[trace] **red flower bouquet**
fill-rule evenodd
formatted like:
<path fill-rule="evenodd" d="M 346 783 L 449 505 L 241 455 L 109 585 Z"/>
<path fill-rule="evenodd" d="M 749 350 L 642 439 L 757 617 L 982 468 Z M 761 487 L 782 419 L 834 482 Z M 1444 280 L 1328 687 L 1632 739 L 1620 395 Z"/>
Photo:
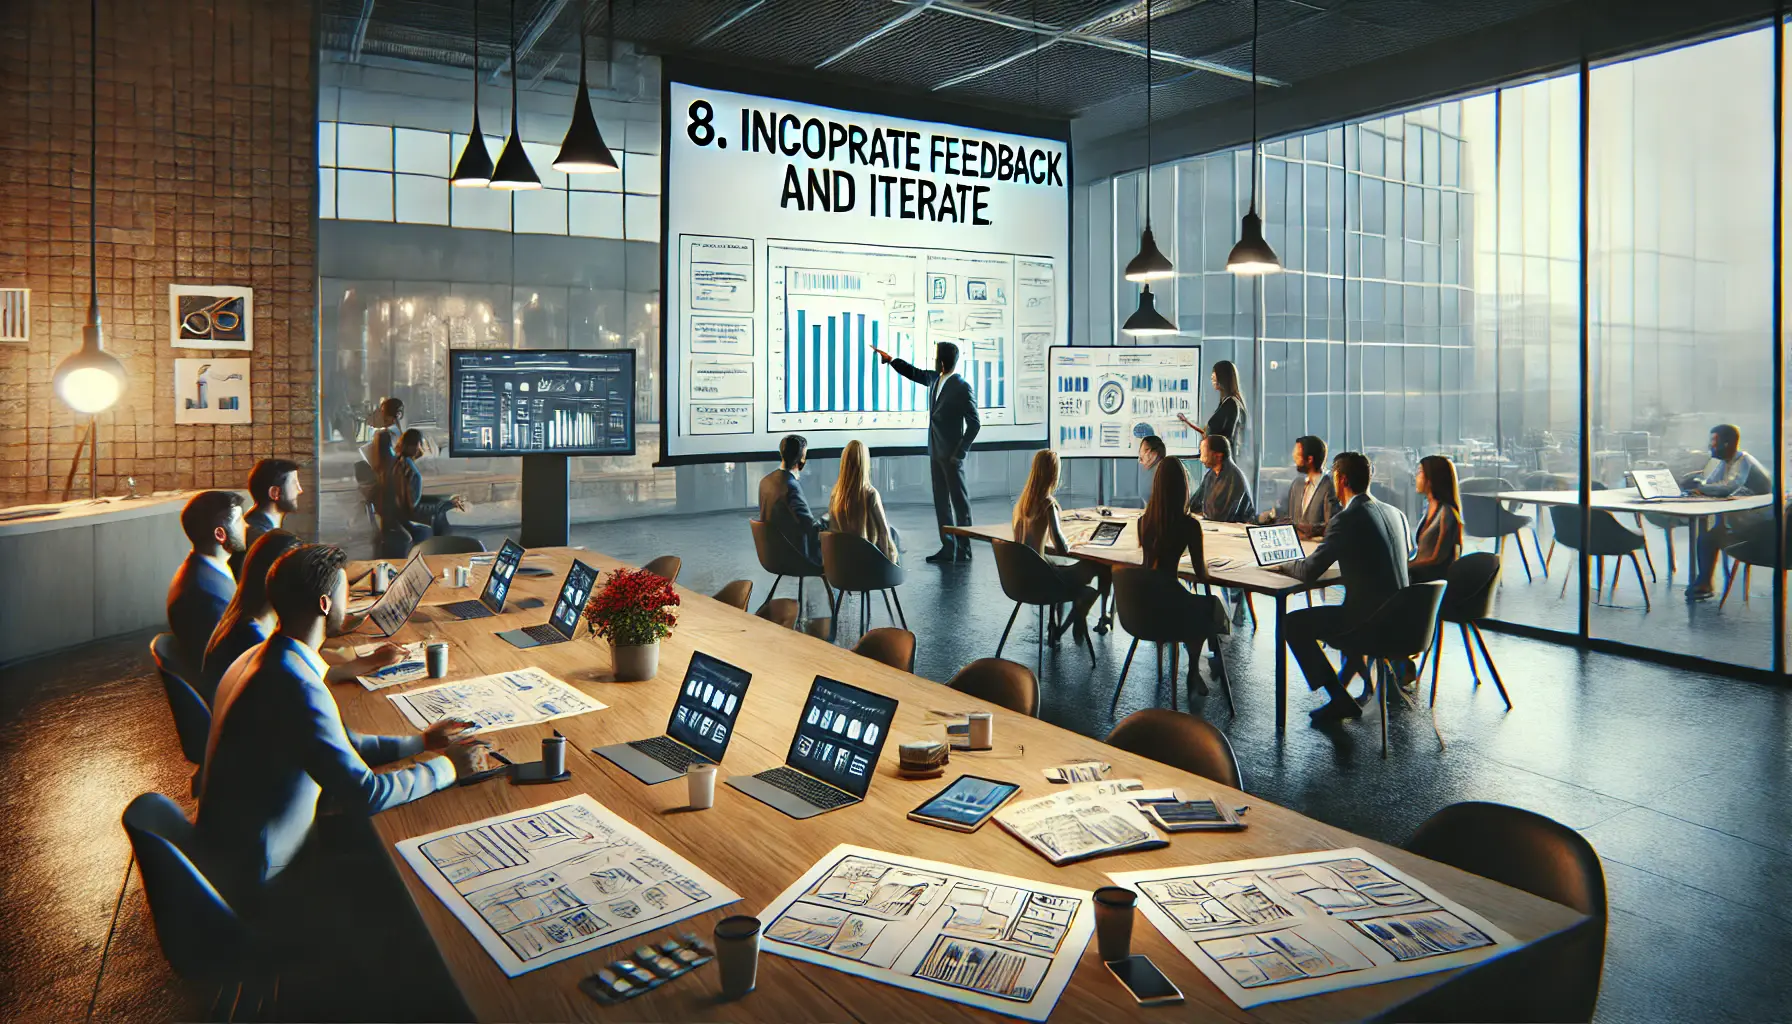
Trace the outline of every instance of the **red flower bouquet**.
<path fill-rule="evenodd" d="M 676 607 L 681 603 L 671 581 L 645 570 L 623 568 L 614 570 L 602 588 L 593 594 L 584 611 L 584 615 L 594 633 L 616 646 L 639 646 L 655 644 L 671 634 L 676 623 Z"/>

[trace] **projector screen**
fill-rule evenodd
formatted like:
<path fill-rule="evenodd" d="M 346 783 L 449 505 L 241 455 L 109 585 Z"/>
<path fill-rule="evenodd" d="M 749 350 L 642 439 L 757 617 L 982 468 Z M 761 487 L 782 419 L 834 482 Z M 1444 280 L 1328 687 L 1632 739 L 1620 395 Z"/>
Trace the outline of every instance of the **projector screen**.
<path fill-rule="evenodd" d="M 765 458 L 787 432 L 805 434 L 814 453 L 832 452 L 856 437 L 884 453 L 925 450 L 927 391 L 879 362 L 874 346 L 928 369 L 939 341 L 959 345 L 959 371 L 973 387 L 983 424 L 976 447 L 1036 447 L 1047 441 L 1048 351 L 1067 340 L 1069 317 L 1069 161 L 1066 126 L 953 108 L 951 121 L 892 116 L 877 100 L 832 106 L 771 94 L 756 76 L 752 92 L 733 91 L 728 73 L 668 61 L 664 95 L 662 316 L 663 464 Z M 827 102 L 845 104 L 844 93 L 829 92 Z"/>

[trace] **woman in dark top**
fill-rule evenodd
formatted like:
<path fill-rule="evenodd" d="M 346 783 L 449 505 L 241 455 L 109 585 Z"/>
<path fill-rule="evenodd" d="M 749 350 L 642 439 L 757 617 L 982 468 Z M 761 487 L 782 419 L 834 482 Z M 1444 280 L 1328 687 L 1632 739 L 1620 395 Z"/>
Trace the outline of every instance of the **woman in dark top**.
<path fill-rule="evenodd" d="M 414 545 L 432 536 L 449 532 L 447 513 L 451 510 L 466 510 L 466 501 L 461 495 L 431 495 L 423 493 L 421 475 L 414 461 L 423 454 L 423 437 L 420 430 L 414 428 L 404 432 L 399 441 L 395 455 L 379 466 L 382 479 L 380 510 L 383 530 L 397 524 L 410 533 Z"/>
<path fill-rule="evenodd" d="M 1210 380 L 1221 399 L 1204 427 L 1194 424 L 1184 413 L 1178 413 L 1178 419 L 1186 426 L 1205 436 L 1218 434 L 1226 437 L 1236 451 L 1240 451 L 1241 437 L 1247 417 L 1247 412 L 1239 385 L 1236 365 L 1228 360 L 1215 363 Z"/>
<path fill-rule="evenodd" d="M 1463 537 L 1463 527 L 1460 509 L 1461 504 L 1455 467 L 1447 456 L 1431 455 L 1421 459 L 1415 477 L 1415 489 L 1428 497 L 1428 508 L 1417 530 L 1413 556 L 1409 562 L 1409 581 L 1413 584 L 1443 580 L 1449 568 L 1460 555 Z"/>
<path fill-rule="evenodd" d="M 1137 524 L 1145 568 L 1176 574 L 1182 554 L 1186 551 L 1198 580 L 1207 579 L 1201 523 L 1187 512 L 1189 497 L 1188 476 L 1179 457 L 1166 457 L 1159 463 L 1146 507 Z M 1200 651 L 1207 642 L 1229 633 L 1229 622 L 1219 599 L 1209 595 L 1199 595 L 1179 589 L 1177 616 L 1187 623 L 1187 632 L 1183 639 L 1189 650 L 1188 675 L 1191 682 L 1197 677 Z"/>

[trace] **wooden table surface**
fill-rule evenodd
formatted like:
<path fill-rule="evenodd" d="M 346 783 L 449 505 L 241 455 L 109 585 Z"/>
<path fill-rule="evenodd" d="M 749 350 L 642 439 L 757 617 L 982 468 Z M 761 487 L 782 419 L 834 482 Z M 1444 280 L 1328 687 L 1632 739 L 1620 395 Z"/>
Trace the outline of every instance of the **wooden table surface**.
<path fill-rule="evenodd" d="M 1696 518 L 1748 511 L 1772 505 L 1772 495 L 1762 495 L 1725 499 L 1644 501 L 1634 488 L 1592 490 L 1590 494 L 1592 507 L 1609 511 L 1631 513 L 1646 513 L 1689 518 Z M 1579 490 L 1500 491 L 1496 496 L 1501 500 L 1541 506 L 1574 506 L 1580 503 Z"/>
<path fill-rule="evenodd" d="M 568 739 L 569 783 L 517 787 L 503 780 L 441 792 L 375 816 L 374 823 L 464 998 L 480 1020 L 780 1020 L 942 1021 L 1003 1019 L 992 1013 L 771 954 L 760 956 L 758 990 L 735 1003 L 720 1002 L 717 970 L 708 966 L 627 1003 L 604 1008 L 577 990 L 578 980 L 661 932 L 509 978 L 391 848 L 398 841 L 585 792 L 741 894 L 742 902 L 679 924 L 708 938 L 716 920 L 733 913 L 755 914 L 836 844 L 849 843 L 1091 890 L 1108 882 L 1104 873 L 1357 846 L 1376 853 L 1481 914 L 1522 942 L 1572 927 L 1582 917 L 1566 907 L 1383 845 L 1040 721 L 1016 715 L 683 589 L 679 628 L 662 646 L 659 676 L 650 682 L 615 684 L 607 646 L 588 638 L 524 651 L 494 636 L 495 631 L 546 621 L 546 607 L 516 608 L 524 598 L 550 602 L 573 556 L 606 571 L 621 564 L 595 552 L 541 548 L 523 563 L 552 569 L 553 578 L 516 578 L 509 608 L 499 617 L 457 623 L 432 606 L 476 596 L 486 571 L 480 568 L 466 591 L 441 587 L 441 572 L 467 556 L 430 557 L 437 581 L 397 640 L 440 639 L 451 644 L 449 680 L 535 665 L 611 706 L 606 710 L 553 722 Z M 649 788 L 589 749 L 663 733 L 692 651 L 700 649 L 751 671 L 753 680 L 724 763 L 723 776 L 757 772 L 782 763 L 809 686 L 818 673 L 900 699 L 892 736 L 865 802 L 800 822 L 719 783 L 713 810 L 689 812 L 681 780 Z M 1092 755 L 1111 763 L 1116 778 L 1137 777 L 1149 787 L 1179 786 L 1252 806 L 1244 833 L 1171 836 L 1169 847 L 1055 868 L 995 825 L 967 835 L 907 821 L 904 816 L 962 771 L 1020 782 L 1024 798 L 1048 793 L 1042 768 Z M 1135 924 L 1134 950 L 1150 956 L 1187 995 L 1187 1005 L 1140 1009 L 1103 968 L 1091 940 L 1052 1018 L 1069 1021 L 1159 1020 L 1330 1021 L 1370 1017 L 1452 977 L 1455 971 L 1240 1010 L 1145 921 Z M 928 710 L 994 710 L 995 750 L 954 754 L 945 779 L 905 781 L 894 774 L 896 744 L 934 732 L 943 720 Z M 428 680 L 375 693 L 349 682 L 335 688 L 347 725 L 365 733 L 405 733 L 409 727 L 385 694 L 434 684 Z M 516 761 L 536 760 L 548 725 L 496 732 L 487 738 Z"/>

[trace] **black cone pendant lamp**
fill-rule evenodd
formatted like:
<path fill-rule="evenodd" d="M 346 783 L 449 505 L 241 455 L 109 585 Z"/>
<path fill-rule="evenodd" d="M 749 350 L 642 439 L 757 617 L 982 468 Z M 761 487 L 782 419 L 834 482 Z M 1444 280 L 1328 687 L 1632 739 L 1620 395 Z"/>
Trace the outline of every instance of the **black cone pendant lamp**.
<path fill-rule="evenodd" d="M 90 58 L 90 301 L 80 349 L 63 359 L 54 372 L 52 383 L 57 395 L 76 412 L 94 416 L 111 407 L 123 391 L 125 380 L 124 365 L 114 356 L 104 350 L 97 286 L 97 137 L 98 125 L 97 102 L 97 0 L 91 3 L 92 27 Z M 91 465 L 90 480 L 97 487 L 97 465 Z M 89 440 L 95 430 L 95 421 L 89 423 Z"/>
<path fill-rule="evenodd" d="M 479 0 L 474 0 L 473 39 L 473 71 L 474 93 L 473 114 L 470 136 L 451 174 L 451 185 L 458 187 L 484 187 L 490 184 L 493 166 L 481 127 L 479 112 L 479 81 L 482 71 L 479 59 Z"/>
<path fill-rule="evenodd" d="M 618 171 L 617 161 L 603 138 L 596 121 L 589 98 L 586 75 L 585 6 L 581 5 L 580 25 L 580 71 L 577 96 L 571 123 L 553 167 L 564 173 L 601 173 Z M 609 17 L 613 51 L 613 0 L 611 0 Z M 613 53 L 607 52 L 607 68 L 613 61 Z"/>
<path fill-rule="evenodd" d="M 1156 310 L 1154 297 L 1149 284 L 1145 284 L 1142 289 L 1137 310 L 1127 319 L 1122 328 L 1123 332 L 1132 336 L 1155 336 L 1177 333 L 1176 325 Z"/>
<path fill-rule="evenodd" d="M 1161 279 L 1174 276 L 1174 266 L 1157 246 L 1151 227 L 1151 175 L 1152 171 L 1151 150 L 1152 128 L 1152 68 L 1153 52 L 1151 32 L 1151 1 L 1146 0 L 1146 89 L 1147 111 L 1147 158 L 1145 166 L 1145 224 L 1141 238 L 1141 247 L 1138 253 L 1127 265 L 1124 275 L 1126 280 L 1138 282 Z"/>
<path fill-rule="evenodd" d="M 542 188 L 539 177 L 528 158 L 520 138 L 519 98 L 520 90 L 516 57 L 515 30 L 515 0 L 510 1 L 510 55 L 509 66 L 511 82 L 512 104 L 510 131 L 493 171 L 490 187 L 503 190 L 529 190 Z"/>
<path fill-rule="evenodd" d="M 1258 152 L 1259 142 L 1257 123 L 1257 76 L 1258 0 L 1253 0 L 1253 22 L 1251 72 L 1252 101 L 1251 202 L 1248 212 L 1242 219 L 1240 238 L 1229 254 L 1227 268 L 1232 274 L 1253 276 L 1280 272 L 1283 268 L 1278 257 L 1263 235 L 1262 221 L 1255 208 L 1259 156 Z"/>

